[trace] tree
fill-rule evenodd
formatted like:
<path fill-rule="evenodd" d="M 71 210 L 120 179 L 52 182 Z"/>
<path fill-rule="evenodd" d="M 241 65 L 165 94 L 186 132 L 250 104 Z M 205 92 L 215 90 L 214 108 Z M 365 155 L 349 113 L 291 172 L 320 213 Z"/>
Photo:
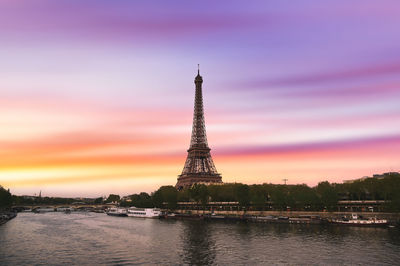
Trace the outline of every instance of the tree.
<path fill-rule="evenodd" d="M 152 197 L 154 205 L 161 208 L 162 207 L 164 202 L 167 204 L 167 209 L 173 210 L 176 209 L 177 205 L 178 195 L 178 191 L 172 186 L 162 186 L 155 192 L 154 192 Z"/>
<path fill-rule="evenodd" d="M 209 200 L 209 195 L 208 190 L 206 185 L 202 184 L 201 183 L 199 190 L 199 196 L 200 202 L 203 206 L 204 209 L 207 204 Z"/>
<path fill-rule="evenodd" d="M 190 201 L 190 198 L 189 189 L 183 189 L 179 191 L 178 192 L 178 201 L 181 202 L 186 202 Z"/>
<path fill-rule="evenodd" d="M 400 174 L 398 173 L 388 173 L 384 178 L 385 184 L 384 189 L 387 196 L 388 202 L 386 207 L 388 211 L 400 212 Z"/>
<path fill-rule="evenodd" d="M 172 186 L 164 186 L 166 187 L 162 187 L 162 192 L 163 198 L 167 204 L 167 208 L 172 210 L 176 209 L 177 205 L 177 198 L 178 194 L 176 189 Z"/>
<path fill-rule="evenodd" d="M 248 185 L 241 184 L 237 184 L 236 187 L 236 198 L 239 203 L 240 206 L 245 208 L 245 209 L 249 206 L 250 202 L 250 198 L 249 187 Z"/>
<path fill-rule="evenodd" d="M 329 182 L 325 181 L 324 182 L 320 182 L 316 188 L 317 193 L 319 194 L 322 205 L 329 211 L 333 211 L 337 205 L 338 199 L 337 193 L 334 188 Z"/>
<path fill-rule="evenodd" d="M 157 191 L 153 192 L 151 196 L 152 200 L 153 203 L 155 207 L 159 208 L 163 208 L 163 197 L 161 192 L 159 188 Z"/>
<path fill-rule="evenodd" d="M 260 210 L 264 210 L 264 209 L 267 199 L 266 193 L 263 187 L 259 185 L 251 185 L 250 188 L 251 201 L 255 208 L 259 209 Z"/>
<path fill-rule="evenodd" d="M 225 184 L 221 185 L 209 185 L 207 188 L 212 201 L 219 202 L 229 202 L 236 201 L 236 197 L 235 192 L 236 184 Z"/>
<path fill-rule="evenodd" d="M 131 205 L 132 205 L 139 208 L 153 208 L 154 206 L 154 204 L 151 197 L 148 193 L 144 192 L 139 193 L 141 194 L 134 194 L 130 196 L 131 200 Z"/>
<path fill-rule="evenodd" d="M 103 202 L 103 198 L 101 197 L 97 198 L 94 200 L 95 205 L 96 204 L 101 204 Z"/>
<path fill-rule="evenodd" d="M 271 188 L 271 200 L 273 205 L 275 209 L 280 210 L 286 210 L 288 205 L 287 194 L 287 192 L 283 185 L 272 185 Z"/>
<path fill-rule="evenodd" d="M 290 192 L 290 198 L 292 198 L 293 202 L 294 203 L 289 203 L 291 207 L 292 207 L 296 210 L 317 210 L 320 206 L 319 202 L 320 202 L 315 190 L 311 188 L 304 184 L 300 185 L 289 186 Z"/>
<path fill-rule="evenodd" d="M 195 184 L 190 188 L 189 189 L 189 197 L 197 203 L 202 205 L 204 211 L 205 208 L 209 200 L 209 195 L 207 187 L 205 184 Z"/>
<path fill-rule="evenodd" d="M 11 194 L 10 191 L 5 189 L 1 186 L 0 187 L 0 209 L 5 208 L 7 208 L 11 206 L 12 202 L 13 199 Z"/>
<path fill-rule="evenodd" d="M 120 200 L 120 196 L 115 194 L 110 194 L 108 198 L 106 200 L 107 203 L 114 202 L 118 202 Z"/>
<path fill-rule="evenodd" d="M 208 193 L 207 186 L 203 184 L 194 184 L 189 190 L 189 197 L 198 203 L 206 204 L 208 202 L 208 198 L 209 194 Z"/>

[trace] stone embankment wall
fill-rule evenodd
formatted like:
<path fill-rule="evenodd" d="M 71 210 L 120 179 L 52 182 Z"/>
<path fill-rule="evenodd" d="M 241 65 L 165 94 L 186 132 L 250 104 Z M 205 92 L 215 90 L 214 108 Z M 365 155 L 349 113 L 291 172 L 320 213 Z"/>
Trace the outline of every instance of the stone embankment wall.
<path fill-rule="evenodd" d="M 8 212 L 0 211 L 0 225 L 1 225 L 12 219 L 16 217 L 16 213 L 14 212 Z"/>
<path fill-rule="evenodd" d="M 298 217 L 302 215 L 310 215 L 319 216 L 322 218 L 336 218 L 344 216 L 348 216 L 352 214 L 349 212 L 316 212 L 294 211 L 234 211 L 214 211 L 215 215 L 236 216 L 248 215 L 253 216 L 279 216 L 294 217 Z M 374 218 L 374 217 L 382 219 L 386 219 L 392 222 L 400 222 L 400 213 L 393 213 L 371 212 L 357 212 L 357 214 L 367 218 Z M 175 212 L 182 213 L 187 213 L 203 215 L 204 214 L 211 214 L 211 212 L 206 210 L 207 211 L 199 210 L 178 210 Z"/>

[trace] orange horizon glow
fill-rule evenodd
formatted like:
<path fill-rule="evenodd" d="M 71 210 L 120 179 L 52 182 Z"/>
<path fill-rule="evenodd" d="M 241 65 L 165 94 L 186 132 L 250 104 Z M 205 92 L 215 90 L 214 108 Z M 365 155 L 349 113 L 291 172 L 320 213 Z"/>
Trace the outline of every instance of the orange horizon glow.
<path fill-rule="evenodd" d="M 152 192 L 162 185 L 174 185 L 183 166 L 190 137 L 190 117 L 186 116 L 182 121 L 173 114 L 169 122 L 158 123 L 138 119 L 134 112 L 128 113 L 114 113 L 116 120 L 109 114 L 109 120 L 105 120 L 103 112 L 90 111 L 91 119 L 85 118 L 85 110 L 76 109 L 69 118 L 71 123 L 86 119 L 91 122 L 88 128 L 69 132 L 52 133 L 52 128 L 41 128 L 42 132 L 19 131 L 17 135 L 10 135 L 9 140 L 1 139 L 0 183 L 5 187 L 9 187 L 16 194 L 35 193 L 39 191 L 52 196 L 57 196 L 57 192 L 67 196 L 82 196 L 73 192 L 64 192 L 56 187 L 79 187 L 83 184 L 93 189 L 97 186 L 103 190 L 105 183 L 111 183 L 106 190 L 99 193 L 92 191 L 86 194 L 93 196 L 114 193 L 113 189 L 120 190 L 121 195 L 144 191 Z M 255 145 L 253 149 L 242 141 L 243 148 L 237 145 L 232 145 L 232 140 L 241 140 L 246 128 L 238 126 L 239 132 L 233 132 L 228 140 L 219 130 L 209 132 L 209 141 L 212 148 L 212 154 L 218 170 L 222 174 L 224 182 L 240 182 L 248 184 L 273 183 L 282 183 L 283 178 L 289 179 L 289 184 L 304 183 L 313 186 L 322 181 L 338 182 L 392 170 L 386 165 L 396 165 L 400 146 L 399 138 L 393 135 L 384 138 L 348 141 L 294 144 Z M 112 186 L 112 183 L 134 183 L 135 187 Z M 211 127 L 225 122 L 212 119 Z M 17 122 L 14 118 L 9 117 L 4 120 Z M 43 116 L 32 116 L 33 119 L 43 119 Z M 125 129 L 112 127 L 113 123 Z M 154 127 L 159 127 L 159 131 L 154 132 Z M 125 127 L 120 119 L 126 122 Z M 26 124 L 21 120 L 20 125 Z"/>

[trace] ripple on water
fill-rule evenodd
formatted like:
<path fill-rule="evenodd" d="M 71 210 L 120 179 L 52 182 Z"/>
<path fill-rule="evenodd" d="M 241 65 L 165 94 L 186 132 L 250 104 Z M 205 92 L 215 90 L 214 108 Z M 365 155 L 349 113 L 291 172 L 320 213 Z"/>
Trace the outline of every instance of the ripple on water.
<path fill-rule="evenodd" d="M 60 213 L 35 214 L 31 213 L 20 213 L 16 218 L 0 227 L 0 265 L 115 265 L 148 264 L 186 264 L 205 265 L 209 264 L 228 265 L 297 264 L 328 265 L 356 264 L 367 265 L 396 265 L 400 260 L 400 234 L 398 230 L 393 230 L 374 228 L 351 228 L 322 226 L 251 224 L 222 222 L 182 221 L 139 219 L 127 217 L 111 217 L 104 214 L 88 213 L 74 213 L 67 215 Z"/>

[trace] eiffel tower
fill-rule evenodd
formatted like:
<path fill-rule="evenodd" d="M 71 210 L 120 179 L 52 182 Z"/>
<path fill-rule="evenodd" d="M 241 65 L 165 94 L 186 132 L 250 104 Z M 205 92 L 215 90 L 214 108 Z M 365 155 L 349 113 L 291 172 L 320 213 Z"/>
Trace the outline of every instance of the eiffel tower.
<path fill-rule="evenodd" d="M 195 94 L 194 111 L 192 131 L 190 146 L 188 150 L 187 149 L 188 154 L 182 173 L 178 177 L 176 187 L 179 190 L 190 187 L 194 184 L 199 183 L 209 184 L 212 183 L 222 183 L 222 177 L 217 171 L 211 156 L 210 151 L 211 150 L 208 146 L 205 124 L 203 107 L 202 86 L 203 80 L 199 73 L 199 69 L 194 81 L 196 87 Z"/>

